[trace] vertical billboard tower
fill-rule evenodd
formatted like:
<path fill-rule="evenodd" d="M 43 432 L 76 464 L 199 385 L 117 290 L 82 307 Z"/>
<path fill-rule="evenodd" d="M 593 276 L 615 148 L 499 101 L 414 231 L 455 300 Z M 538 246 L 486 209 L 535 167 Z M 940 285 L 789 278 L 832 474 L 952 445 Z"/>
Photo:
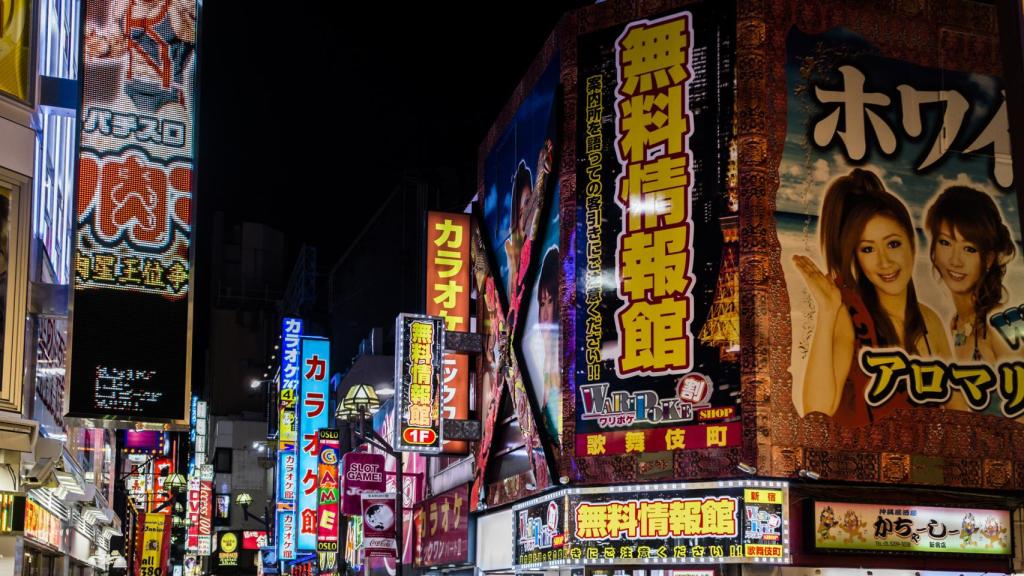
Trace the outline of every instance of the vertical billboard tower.
<path fill-rule="evenodd" d="M 94 425 L 120 421 L 186 424 L 190 390 L 191 254 L 194 157 L 196 37 L 197 3 L 193 0 L 141 1 L 85 0 L 86 38 L 84 42 L 78 184 L 76 202 L 71 378 L 68 415 Z"/>
<path fill-rule="evenodd" d="M 571 439 L 581 481 L 618 483 L 626 479 L 651 480 L 667 476 L 728 475 L 742 448 L 739 333 L 738 212 L 730 160 L 733 154 L 732 108 L 734 12 L 732 6 L 709 3 L 688 3 L 686 9 L 628 22 L 600 18 L 576 39 L 579 57 L 576 68 L 575 163 L 575 283 L 574 330 L 566 348 L 576 351 L 572 377 L 574 421 Z"/>
<path fill-rule="evenodd" d="M 319 430 L 329 427 L 329 391 L 330 369 L 329 357 L 330 349 L 329 341 L 321 338 L 303 337 L 301 345 L 301 362 L 300 367 L 301 381 L 299 411 L 299 437 L 296 449 L 298 469 L 297 504 L 298 535 L 297 550 L 311 552 L 317 549 L 318 472 L 319 461 L 318 442 Z"/>

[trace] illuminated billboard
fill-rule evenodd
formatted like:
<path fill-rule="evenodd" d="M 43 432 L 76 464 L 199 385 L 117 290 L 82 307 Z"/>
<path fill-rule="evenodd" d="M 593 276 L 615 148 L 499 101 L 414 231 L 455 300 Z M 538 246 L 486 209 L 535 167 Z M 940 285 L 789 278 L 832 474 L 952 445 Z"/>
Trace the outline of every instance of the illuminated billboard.
<path fill-rule="evenodd" d="M 993 7 L 979 5 L 977 34 L 949 34 L 956 18 L 925 4 L 913 35 L 920 49 L 912 52 L 892 38 L 902 38 L 906 23 L 886 9 L 826 1 L 813 19 L 798 11 L 773 13 L 765 24 L 774 39 L 760 69 L 745 74 L 768 79 L 756 96 L 740 85 L 738 109 L 750 106 L 750 99 L 776 101 L 779 110 L 751 138 L 762 138 L 762 161 L 740 164 L 740 181 L 752 184 L 740 193 L 752 202 L 743 230 L 769 230 L 741 269 L 755 281 L 742 283 L 758 307 L 750 316 L 754 350 L 764 350 L 756 378 L 768 385 L 763 394 L 772 416 L 757 449 L 769 453 L 761 472 L 784 477 L 805 468 L 833 480 L 1019 489 L 1024 452 L 1015 439 L 1024 431 L 1024 366 L 1021 347 L 1024 270 L 1018 182 L 1014 182 L 1009 142 L 1007 82 L 1000 58 L 974 58 L 971 53 L 998 55 L 999 39 Z M 766 187 L 755 186 L 754 172 L 762 173 Z"/>
<path fill-rule="evenodd" d="M 470 284 L 471 254 L 470 248 L 471 240 L 470 215 L 438 212 L 427 212 L 426 311 L 427 315 L 445 318 L 446 330 L 469 332 L 471 288 Z M 469 356 L 464 354 L 445 353 L 442 386 L 442 412 L 445 419 L 468 420 L 470 391 Z M 465 454 L 468 450 L 468 441 L 446 440 L 443 444 L 442 452 L 450 454 Z"/>
<path fill-rule="evenodd" d="M 71 380 L 69 416 L 85 419 L 184 423 L 190 394 L 190 311 L 194 120 L 194 83 L 197 3 L 186 0 L 144 1 L 85 0 L 86 34 L 80 79 L 82 91 L 78 178 L 76 198 Z"/>
<path fill-rule="evenodd" d="M 740 359 L 740 318 L 738 274 L 739 217 L 735 183 L 727 169 L 732 142 L 732 36 L 736 30 L 731 7 L 706 2 L 689 4 L 686 9 L 605 28 L 579 36 L 576 126 L 576 186 L 574 335 L 574 451 L 584 477 L 592 481 L 617 482 L 619 470 L 607 465 L 607 457 L 627 457 L 631 475 L 644 476 L 645 454 L 658 454 L 669 469 L 692 470 L 682 462 L 737 453 L 742 441 L 739 389 Z M 712 473 L 700 466 L 700 476 Z"/>
<path fill-rule="evenodd" d="M 437 453 L 441 451 L 442 442 L 441 417 L 441 383 L 445 334 L 445 323 L 442 318 L 408 314 L 400 314 L 396 324 L 395 384 L 395 397 L 396 423 L 393 444 L 395 450 L 400 451 Z"/>

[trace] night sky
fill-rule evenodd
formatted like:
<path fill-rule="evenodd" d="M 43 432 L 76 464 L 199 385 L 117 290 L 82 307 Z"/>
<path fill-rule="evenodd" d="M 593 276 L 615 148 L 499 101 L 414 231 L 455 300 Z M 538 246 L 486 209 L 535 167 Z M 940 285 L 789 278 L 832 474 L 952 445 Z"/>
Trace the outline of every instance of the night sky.
<path fill-rule="evenodd" d="M 302 242 L 318 246 L 321 264 L 327 266 L 347 247 L 404 171 L 438 179 L 445 207 L 461 207 L 474 193 L 477 146 L 562 14 L 582 2 L 531 2 L 482 8 L 459 4 L 323 3 L 314 11 L 288 10 L 300 4 L 247 5 L 241 10 L 235 2 L 204 2 L 200 51 L 200 136 L 198 166 L 198 236 L 211 210 L 224 210 L 232 220 L 262 221 L 287 233 L 291 252 Z M 345 209 L 324 209 L 325 202 Z"/>
<path fill-rule="evenodd" d="M 210 0 L 203 3 L 199 49 L 199 132 L 197 168 L 194 382 L 205 382 L 206 347 L 221 338 L 208 322 L 212 284 L 214 211 L 225 212 L 225 228 L 246 221 L 264 223 L 285 233 L 284 284 L 302 243 L 317 247 L 319 269 L 328 271 L 366 224 L 404 174 L 421 175 L 437 187 L 441 208 L 459 211 L 475 194 L 477 147 L 562 15 L 586 2 L 530 2 L 482 7 L 460 4 L 312 3 L 316 10 L 296 11 L 300 3 L 255 4 Z M 251 403 L 257 399 L 247 392 L 235 398 Z M 234 412 L 243 406 L 224 405 L 221 412 Z"/>

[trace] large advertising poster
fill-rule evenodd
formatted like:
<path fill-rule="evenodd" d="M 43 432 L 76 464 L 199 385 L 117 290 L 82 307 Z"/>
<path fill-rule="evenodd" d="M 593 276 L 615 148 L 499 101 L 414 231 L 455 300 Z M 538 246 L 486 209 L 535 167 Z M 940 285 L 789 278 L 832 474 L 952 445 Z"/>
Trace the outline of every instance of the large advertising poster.
<path fill-rule="evenodd" d="M 819 20 L 800 14 L 795 23 L 780 23 L 776 66 L 783 74 L 768 74 L 785 106 L 775 121 L 773 149 L 778 158 L 774 218 L 777 260 L 770 262 L 778 297 L 767 297 L 764 318 L 773 318 L 773 350 L 778 354 L 771 394 L 775 473 L 792 474 L 805 467 L 827 477 L 869 481 L 908 482 L 1010 488 L 1015 481 L 1013 460 L 1024 455 L 1011 438 L 1024 414 L 1024 349 L 1020 345 L 1024 276 L 1017 184 L 1013 181 L 1005 91 L 997 60 L 955 48 L 963 42 L 995 45 L 990 34 L 954 32 L 927 6 L 914 18 L 915 34 L 927 48 L 909 50 L 901 20 L 872 10 L 840 12 Z"/>
<path fill-rule="evenodd" d="M 478 455 L 488 458 L 493 425 L 505 390 L 509 394 L 525 442 L 535 489 L 541 490 L 550 483 L 548 454 L 561 438 L 561 386 L 558 308 L 559 264 L 557 211 L 558 181 L 553 175 L 557 166 L 560 57 L 553 54 L 503 129 L 482 153 L 481 170 L 480 238 L 476 248 L 476 281 L 483 300 L 487 344 L 484 356 L 485 372 L 481 382 L 481 409 L 485 438 L 481 441 Z M 541 258 L 551 258 L 548 273 L 542 285 L 538 274 Z M 478 478 L 471 497 L 476 504 L 482 480 Z"/>
<path fill-rule="evenodd" d="M 70 416 L 85 418 L 160 422 L 185 421 L 189 397 L 191 248 L 194 118 L 193 78 L 195 69 L 196 7 L 195 0 L 86 0 L 85 9 L 82 104 L 75 237 Z"/>
<path fill-rule="evenodd" d="M 662 453 L 670 464 L 707 449 L 731 449 L 741 444 L 739 390 L 738 207 L 734 166 L 731 162 L 734 16 L 731 7 L 702 2 L 661 17 L 635 21 L 578 37 L 576 163 L 575 428 L 575 453 L 585 477 L 596 479 L 624 473 L 589 457 Z"/>

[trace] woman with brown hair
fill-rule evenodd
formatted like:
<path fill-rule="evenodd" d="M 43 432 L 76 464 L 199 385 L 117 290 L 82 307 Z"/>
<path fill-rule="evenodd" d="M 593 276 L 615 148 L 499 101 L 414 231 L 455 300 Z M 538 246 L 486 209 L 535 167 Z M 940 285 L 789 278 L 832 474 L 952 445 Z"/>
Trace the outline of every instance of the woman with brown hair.
<path fill-rule="evenodd" d="M 907 208 L 898 198 L 887 191 L 874 173 L 861 169 L 855 169 L 831 183 L 826 192 L 818 225 L 826 266 L 825 274 L 808 256 L 794 255 L 794 263 L 804 279 L 816 304 L 816 324 L 803 381 L 793 383 L 793 399 L 800 415 L 818 411 L 832 417 L 843 426 L 859 426 L 875 421 L 894 409 L 909 406 L 905 394 L 896 394 L 879 407 L 868 406 L 864 393 L 869 380 L 857 364 L 861 348 L 900 348 L 908 354 L 947 357 L 950 351 L 940 319 L 932 309 L 918 302 L 912 276 L 915 258 L 915 233 Z"/>
<path fill-rule="evenodd" d="M 934 268 L 951 294 L 955 311 L 950 323 L 950 332 L 953 338 L 955 359 L 995 364 L 999 359 L 1016 355 L 988 325 L 988 318 L 998 305 L 1005 301 L 1006 289 L 1003 283 L 1007 265 L 1014 257 L 1016 250 L 1008 228 L 1005 224 L 993 199 L 984 192 L 963 186 L 952 186 L 942 191 L 927 210 L 925 222 L 930 239 L 930 258 Z"/>

